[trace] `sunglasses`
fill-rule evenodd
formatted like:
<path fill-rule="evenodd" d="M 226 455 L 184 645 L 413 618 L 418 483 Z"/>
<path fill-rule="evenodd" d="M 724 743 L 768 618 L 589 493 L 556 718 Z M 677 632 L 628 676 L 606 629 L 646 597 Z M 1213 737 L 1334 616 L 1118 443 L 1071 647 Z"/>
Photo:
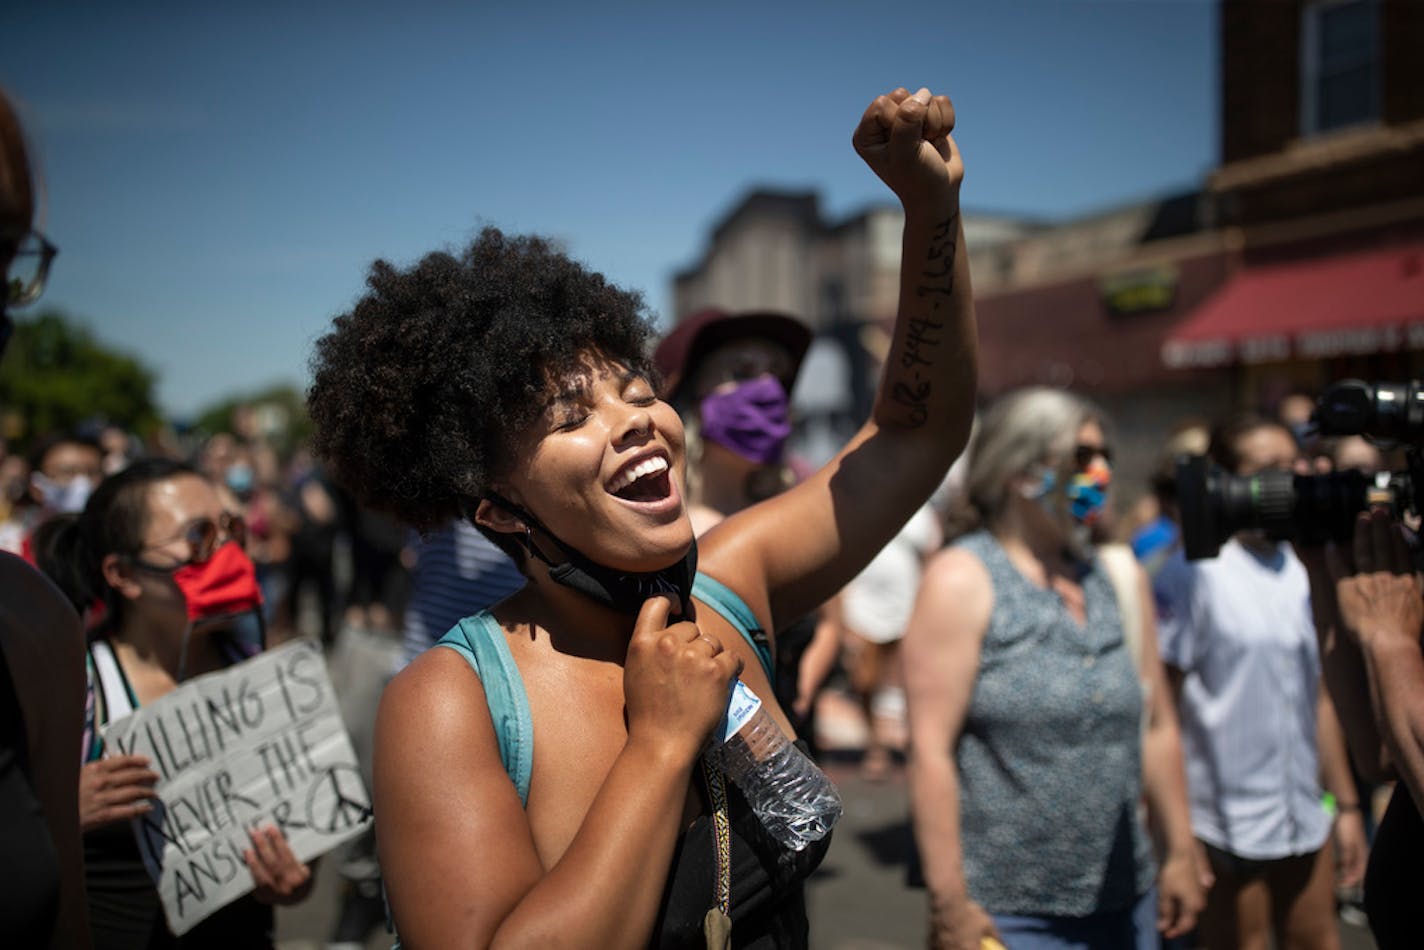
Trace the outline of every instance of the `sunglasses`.
<path fill-rule="evenodd" d="M 1086 470 L 1096 457 L 1100 457 L 1111 467 L 1113 456 L 1111 448 L 1105 445 L 1097 446 L 1078 444 L 1074 450 L 1074 458 L 1078 470 Z"/>
<path fill-rule="evenodd" d="M 216 520 L 205 518 L 191 522 L 179 533 L 168 538 L 146 545 L 140 549 L 140 553 L 169 545 L 182 539 L 188 546 L 188 556 L 173 566 L 178 567 L 191 564 L 202 564 L 210 560 L 218 548 L 228 541 L 234 541 L 241 547 L 245 547 L 247 536 L 246 522 L 240 515 L 225 513 Z"/>
<path fill-rule="evenodd" d="M 59 250 L 41 233 L 31 230 L 21 236 L 16 243 L 6 279 L 6 306 L 19 307 L 35 302 L 43 292 L 52 260 Z"/>

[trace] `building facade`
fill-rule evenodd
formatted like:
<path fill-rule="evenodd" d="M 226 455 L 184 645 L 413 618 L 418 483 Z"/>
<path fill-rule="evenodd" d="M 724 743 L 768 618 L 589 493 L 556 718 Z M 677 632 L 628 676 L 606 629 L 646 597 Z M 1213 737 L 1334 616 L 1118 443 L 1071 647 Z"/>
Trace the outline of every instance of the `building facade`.
<path fill-rule="evenodd" d="M 1424 3 L 1384 0 L 1223 0 L 1219 7 L 1221 152 L 1219 164 L 1196 190 L 1134 201 L 1076 220 L 1050 223 L 1014 217 L 965 214 L 980 330 L 982 394 L 987 398 L 1030 383 L 1056 385 L 1083 393 L 1103 405 L 1114 422 L 1123 507 L 1141 492 L 1169 433 L 1184 422 L 1217 420 L 1233 409 L 1271 410 L 1290 391 L 1316 392 L 1335 378 L 1406 380 L 1424 374 L 1424 54 Z M 675 279 L 678 318 L 706 306 L 779 308 L 797 314 L 846 353 L 847 380 L 805 380 L 814 388 L 845 390 L 844 407 L 830 413 L 840 431 L 864 416 L 873 372 L 895 306 L 901 219 L 897 208 L 876 207 L 837 223 L 822 220 L 814 193 L 759 190 L 748 195 L 715 229 L 703 259 Z"/>

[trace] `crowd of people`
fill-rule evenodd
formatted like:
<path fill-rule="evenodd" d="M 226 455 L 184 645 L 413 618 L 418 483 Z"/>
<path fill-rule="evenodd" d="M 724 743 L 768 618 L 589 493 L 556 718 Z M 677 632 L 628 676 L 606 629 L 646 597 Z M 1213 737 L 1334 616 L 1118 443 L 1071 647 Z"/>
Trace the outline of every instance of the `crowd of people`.
<path fill-rule="evenodd" d="M 337 866 L 351 885 L 333 943 L 359 945 L 387 912 L 403 945 L 804 947 L 813 942 L 803 893 L 833 839 L 796 848 L 775 837 L 707 749 L 738 680 L 806 754 L 833 730 L 816 715 L 842 690 L 863 727 L 861 775 L 878 782 L 904 769 L 933 947 L 1337 947 L 1340 903 L 1359 889 L 1381 947 L 1418 941 L 1410 903 L 1421 877 L 1424 596 L 1396 519 L 1362 515 L 1353 547 L 1292 545 L 1251 529 L 1234 533 L 1214 559 L 1186 560 L 1172 458 L 1203 453 L 1237 476 L 1332 467 L 1380 470 L 1388 461 L 1365 440 L 1318 443 L 1290 400 L 1275 413 L 1179 424 L 1140 503 L 1114 518 L 1113 421 L 1086 398 L 1032 387 L 979 404 L 972 297 L 958 201 L 963 169 L 947 98 L 900 89 L 872 101 L 854 132 L 854 149 L 905 208 L 900 304 L 872 415 L 830 462 L 814 470 L 791 455 L 791 399 L 812 332 L 789 314 L 703 310 L 659 338 L 639 299 L 544 241 L 485 229 L 467 248 L 370 268 L 366 292 L 317 343 L 309 401 L 313 441 L 279 453 L 249 406 L 184 452 L 157 451 L 110 425 L 43 435 L 23 454 L 0 453 L 0 894 L 0 935 L 20 947 L 271 947 L 275 907 L 306 899 L 317 871 L 270 821 L 247 827 L 252 889 L 179 937 L 170 931 L 131 823 L 156 807 L 153 763 L 105 745 L 105 727 L 204 673 L 228 669 L 293 636 L 316 637 L 334 654 L 358 635 L 386 642 L 392 661 L 346 691 L 348 724 L 372 787 L 376 823 Z M 38 297 L 55 247 L 33 230 L 32 174 L 14 109 L 0 96 L 0 231 L 9 310 Z"/>

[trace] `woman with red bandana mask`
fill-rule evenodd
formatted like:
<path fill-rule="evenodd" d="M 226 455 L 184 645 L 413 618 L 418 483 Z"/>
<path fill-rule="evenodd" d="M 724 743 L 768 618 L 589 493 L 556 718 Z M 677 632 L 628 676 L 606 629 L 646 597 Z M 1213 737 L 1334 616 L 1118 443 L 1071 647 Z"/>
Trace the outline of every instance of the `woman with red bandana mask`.
<path fill-rule="evenodd" d="M 169 934 L 155 887 L 146 870 L 129 820 L 150 810 L 155 774 L 141 755 L 107 755 L 99 735 L 102 726 L 166 695 L 187 678 L 227 667 L 258 652 L 262 645 L 236 633 L 246 619 L 260 614 L 261 600 L 254 568 L 243 548 L 245 530 L 241 520 L 227 512 L 211 482 L 187 465 L 163 459 L 140 460 L 100 485 L 81 514 L 63 524 L 49 543 L 46 561 L 54 566 L 57 581 L 75 604 L 102 603 L 89 645 L 89 686 L 80 788 L 80 822 L 84 831 L 90 919 L 96 948 L 203 947 L 260 947 L 273 945 L 273 904 L 299 902 L 311 888 L 311 868 L 296 860 L 275 826 L 251 831 L 252 848 L 245 854 L 257 891 L 228 905 L 178 939 Z"/>

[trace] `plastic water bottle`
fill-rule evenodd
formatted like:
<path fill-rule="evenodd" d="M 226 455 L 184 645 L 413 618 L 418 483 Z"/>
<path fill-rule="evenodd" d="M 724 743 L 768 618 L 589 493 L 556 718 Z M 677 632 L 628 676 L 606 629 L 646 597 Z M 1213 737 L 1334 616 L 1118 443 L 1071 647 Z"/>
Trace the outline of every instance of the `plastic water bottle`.
<path fill-rule="evenodd" d="M 809 843 L 824 838 L 842 815 L 842 805 L 837 790 L 825 774 L 785 735 L 757 696 L 739 680 L 732 689 L 726 716 L 716 735 L 723 772 L 739 787 L 765 828 L 784 846 L 794 851 L 802 851 Z"/>

